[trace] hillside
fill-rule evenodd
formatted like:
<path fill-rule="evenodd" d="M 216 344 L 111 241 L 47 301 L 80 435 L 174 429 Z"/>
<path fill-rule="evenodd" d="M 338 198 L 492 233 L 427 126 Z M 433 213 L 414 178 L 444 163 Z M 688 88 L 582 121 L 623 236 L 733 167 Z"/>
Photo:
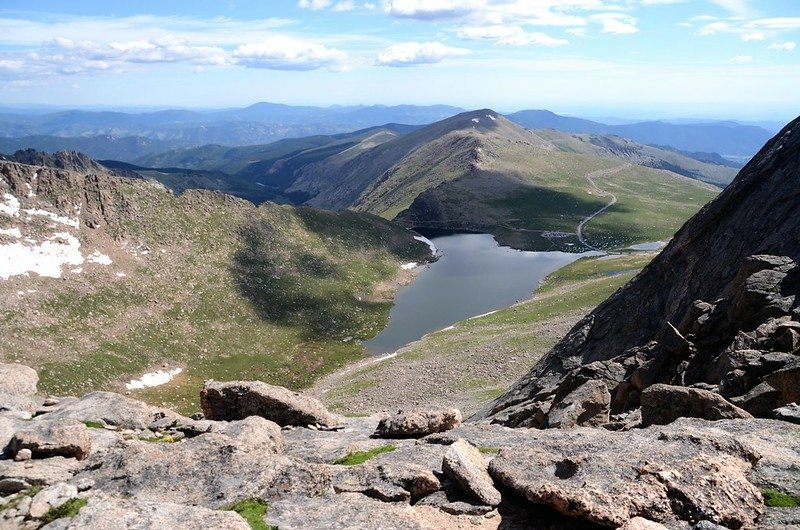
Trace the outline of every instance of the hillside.
<path fill-rule="evenodd" d="M 488 109 L 457 115 L 385 143 L 343 163 L 323 163 L 306 166 L 289 190 L 310 195 L 309 204 L 326 208 L 352 207 L 420 228 L 454 229 L 492 232 L 503 244 L 530 249 L 576 247 L 580 242 L 575 229 L 581 221 L 607 204 L 612 190 L 618 203 L 586 226 L 586 236 L 593 246 L 616 246 L 667 238 L 695 211 L 715 194 L 714 188 L 670 171 L 652 169 L 638 164 L 683 166 L 682 172 L 703 172 L 710 181 L 733 170 L 619 139 L 584 138 L 553 131 L 528 131 Z M 596 182 L 588 177 L 598 175 Z"/>
<path fill-rule="evenodd" d="M 123 383 L 164 367 L 184 370 L 170 385 L 140 392 L 143 398 L 190 409 L 196 407 L 195 386 L 207 378 L 259 377 L 297 388 L 309 384 L 315 377 L 363 354 L 359 343 L 384 327 L 401 262 L 426 260 L 429 248 L 403 229 L 375 216 L 351 212 L 336 213 L 271 204 L 259 206 L 218 193 L 189 191 L 176 198 L 155 182 L 113 176 L 96 164 L 80 171 L 2 161 L 0 167 L 0 296 L 5 300 L 0 321 L 0 349 L 4 362 L 23 361 L 40 369 L 42 389 L 55 394 L 74 393 L 100 388 L 124 389 Z"/>

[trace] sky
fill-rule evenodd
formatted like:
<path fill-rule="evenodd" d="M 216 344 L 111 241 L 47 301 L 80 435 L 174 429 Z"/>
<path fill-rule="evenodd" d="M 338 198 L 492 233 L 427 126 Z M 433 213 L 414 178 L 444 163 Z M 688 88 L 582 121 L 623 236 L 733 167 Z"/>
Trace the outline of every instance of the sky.
<path fill-rule="evenodd" d="M 544 108 L 567 114 L 587 116 L 732 118 L 756 120 L 789 120 L 800 112 L 800 0 L 271 0 L 267 1 L 163 0 L 124 1 L 2 0 L 0 4 L 0 105 L 42 105 L 101 108 L 150 107 L 213 108 L 244 106 L 263 101 L 299 105 L 446 104 L 469 108 L 490 107 L 502 112 Z"/>

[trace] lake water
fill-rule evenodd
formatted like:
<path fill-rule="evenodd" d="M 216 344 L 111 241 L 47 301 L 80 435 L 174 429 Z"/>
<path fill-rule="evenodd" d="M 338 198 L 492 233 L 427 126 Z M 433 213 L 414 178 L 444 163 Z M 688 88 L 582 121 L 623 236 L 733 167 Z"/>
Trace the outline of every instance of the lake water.
<path fill-rule="evenodd" d="M 507 307 L 520 300 L 528 298 L 543 278 L 552 272 L 584 256 L 601 254 L 596 252 L 582 254 L 558 252 L 525 252 L 499 246 L 490 234 L 455 234 L 430 238 L 440 253 L 440 259 L 419 271 L 415 280 L 398 291 L 386 328 L 375 337 L 363 344 L 367 352 L 377 354 L 392 352 L 432 331 L 444 328 L 462 320 Z"/>

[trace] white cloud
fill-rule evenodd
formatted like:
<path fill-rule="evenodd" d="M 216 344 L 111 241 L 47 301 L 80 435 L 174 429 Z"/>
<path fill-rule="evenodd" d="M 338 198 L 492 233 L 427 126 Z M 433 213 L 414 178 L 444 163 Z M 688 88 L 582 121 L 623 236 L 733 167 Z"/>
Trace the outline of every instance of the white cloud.
<path fill-rule="evenodd" d="M 717 21 L 718 22 L 713 22 L 704 26 L 698 30 L 697 35 L 702 36 L 709 36 L 721 32 L 731 31 L 732 29 L 731 25 L 727 22 Z"/>
<path fill-rule="evenodd" d="M 298 0 L 298 7 L 306 9 L 319 10 L 324 9 L 330 6 L 332 2 L 331 0 Z"/>
<path fill-rule="evenodd" d="M 345 0 L 341 1 L 334 5 L 333 10 L 339 12 L 351 11 L 357 8 L 355 4 L 352 0 Z"/>
<path fill-rule="evenodd" d="M 484 6 L 484 2 L 480 0 L 391 0 L 384 2 L 384 11 L 391 16 L 429 20 L 458 18 Z"/>
<path fill-rule="evenodd" d="M 587 30 L 584 28 L 581 27 L 577 28 L 569 28 L 565 30 L 568 33 L 575 36 L 580 37 L 586 37 L 587 35 Z"/>
<path fill-rule="evenodd" d="M 796 43 L 792 41 L 788 41 L 780 43 L 776 42 L 768 46 L 768 49 L 771 49 L 783 51 L 793 51 L 796 47 Z"/>
<path fill-rule="evenodd" d="M 365 2 L 363 5 L 365 9 L 369 10 L 373 10 L 377 8 L 376 4 L 369 2 Z"/>
<path fill-rule="evenodd" d="M 728 61 L 734 64 L 744 64 L 752 62 L 753 58 L 752 56 L 744 55 L 738 55 L 733 57 Z"/>
<path fill-rule="evenodd" d="M 655 5 L 662 5 L 673 4 L 684 3 L 688 0 L 642 0 L 642 5 L 648 6 Z"/>
<path fill-rule="evenodd" d="M 449 57 L 460 56 L 468 54 L 468 50 L 461 48 L 450 47 L 438 42 L 428 42 L 422 43 L 410 42 L 390 46 L 378 55 L 376 64 L 381 66 L 402 67 L 437 63 Z"/>
<path fill-rule="evenodd" d="M 749 27 L 761 28 L 766 29 L 781 30 L 800 29 L 800 17 L 776 17 L 772 18 L 767 18 L 757 19 L 747 23 L 748 28 Z"/>
<path fill-rule="evenodd" d="M 339 50 L 327 47 L 317 43 L 281 35 L 276 35 L 267 38 L 258 43 L 247 44 L 237 47 L 231 54 L 233 61 L 237 64 L 251 68 L 260 68 L 278 70 L 313 70 L 323 68 L 338 70 L 346 69 L 347 54 Z"/>
<path fill-rule="evenodd" d="M 747 33 L 744 33 L 740 35 L 741 40 L 745 42 L 757 41 L 761 41 L 766 39 L 766 35 L 762 32 L 751 32 Z"/>
<path fill-rule="evenodd" d="M 615 35 L 630 34 L 635 33 L 639 31 L 636 25 L 637 20 L 633 17 L 622 13 L 603 13 L 591 15 L 589 18 L 602 24 L 602 32 Z"/>
<path fill-rule="evenodd" d="M 528 32 L 518 26 L 508 26 L 496 25 L 494 26 L 470 27 L 461 28 L 457 33 L 462 39 L 473 40 L 479 40 L 481 39 L 492 40 L 501 45 L 522 46 L 533 44 L 548 46 L 559 46 L 568 44 L 570 42 L 565 39 L 556 38 L 540 32 Z"/>
<path fill-rule="evenodd" d="M 713 3 L 735 15 L 745 16 L 750 14 L 752 11 L 748 5 L 746 0 L 709 0 Z"/>

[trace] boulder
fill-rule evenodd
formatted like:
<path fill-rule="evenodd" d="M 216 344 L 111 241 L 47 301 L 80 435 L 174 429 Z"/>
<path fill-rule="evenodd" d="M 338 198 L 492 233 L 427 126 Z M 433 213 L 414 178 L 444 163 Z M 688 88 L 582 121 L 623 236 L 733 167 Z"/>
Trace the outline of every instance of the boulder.
<path fill-rule="evenodd" d="M 773 410 L 773 417 L 776 419 L 796 424 L 800 424 L 800 406 L 796 403 L 791 403 L 787 405 Z"/>
<path fill-rule="evenodd" d="M 452 408 L 442 408 L 440 409 L 422 409 L 407 411 L 399 411 L 395 414 L 381 419 L 373 435 L 387 438 L 418 437 L 449 430 L 460 424 L 462 420 L 460 410 Z"/>
<path fill-rule="evenodd" d="M 257 450 L 261 450 L 276 454 L 283 453 L 285 445 L 283 436 L 280 426 L 273 422 L 258 416 L 250 416 L 241 420 L 226 422 L 210 422 L 209 432 L 223 435 L 233 439 L 239 443 Z"/>
<path fill-rule="evenodd" d="M 580 386 L 552 406 L 548 414 L 548 426 L 556 428 L 569 428 L 580 425 L 587 426 L 598 426 L 609 422 L 611 396 L 607 386 L 602 380 L 590 380 Z"/>
<path fill-rule="evenodd" d="M 70 520 L 65 528 L 69 530 L 105 530 L 112 529 L 125 530 L 167 528 L 204 528 L 224 530 L 251 530 L 249 525 L 237 512 L 214 510 L 201 507 L 162 502 L 152 502 L 101 496 L 89 498 L 87 505 L 81 509 L 75 517 Z"/>
<path fill-rule="evenodd" d="M 83 469 L 90 460 L 79 461 L 74 458 L 66 458 L 57 456 L 41 460 L 34 460 L 17 462 L 12 460 L 0 460 L 0 479 L 20 479 L 32 485 L 40 486 L 49 485 L 70 480 L 74 475 Z"/>
<path fill-rule="evenodd" d="M 471 502 L 464 501 L 462 496 L 453 493 L 449 491 L 439 490 L 421 499 L 415 506 L 432 506 L 449 514 L 456 515 L 483 515 L 495 509 L 494 507 L 482 504 L 474 504 Z"/>
<path fill-rule="evenodd" d="M 40 518 L 48 512 L 52 508 L 56 508 L 73 498 L 77 497 L 78 493 L 77 488 L 72 485 L 64 483 L 58 483 L 41 490 L 33 497 L 29 511 L 30 516 L 34 518 Z"/>
<path fill-rule="evenodd" d="M 501 493 L 496 489 L 492 480 L 488 473 L 488 463 L 478 449 L 462 439 L 458 439 L 446 452 L 442 462 L 442 469 L 445 475 L 453 481 L 464 493 L 486 505 L 495 507 L 501 503 Z"/>
<path fill-rule="evenodd" d="M 659 523 L 640 517 L 634 517 L 619 528 L 619 530 L 667 530 L 667 527 Z"/>
<path fill-rule="evenodd" d="M 642 422 L 644 426 L 657 424 L 662 425 L 670 423 L 680 417 L 695 417 L 710 420 L 715 420 L 737 418 L 752 418 L 752 415 L 729 402 L 719 395 L 706 390 L 661 384 L 657 384 L 649 387 L 641 393 L 642 417 Z"/>
<path fill-rule="evenodd" d="M 29 396 L 37 394 L 38 373 L 33 369 L 19 364 L 4 364 L 0 363 L 0 395 Z"/>
<path fill-rule="evenodd" d="M 765 376 L 764 381 L 780 393 L 780 405 L 793 402 L 800 401 L 800 363 L 794 366 L 782 369 Z"/>
<path fill-rule="evenodd" d="M 135 400 L 119 394 L 110 392 L 97 391 L 85 395 L 79 399 L 71 398 L 62 400 L 42 417 L 50 419 L 64 419 L 68 418 L 80 421 L 101 421 L 108 425 L 114 426 L 125 429 L 149 429 L 154 422 L 169 416 L 176 421 L 182 419 L 188 422 L 190 420 L 168 410 L 153 407 L 141 401 Z"/>
<path fill-rule="evenodd" d="M 363 465 L 351 466 L 340 472 L 333 482 L 334 491 L 338 493 L 360 493 L 384 502 L 415 502 L 419 499 L 441 488 L 440 480 L 430 470 L 418 465 L 410 463 L 399 464 L 373 463 L 367 463 Z"/>
<path fill-rule="evenodd" d="M 271 385 L 258 381 L 240 382 L 223 382 L 207 381 L 201 392 L 201 405 L 206 418 L 213 420 L 237 420 L 252 416 L 260 416 L 283 426 L 293 425 L 298 426 L 318 425 L 330 428 L 339 426 L 342 422 L 342 418 L 329 412 L 317 399 L 294 392 L 283 387 Z"/>
<path fill-rule="evenodd" d="M 83 424 L 74 420 L 56 421 L 48 420 L 34 421 L 30 426 L 15 433 L 9 444 L 9 449 L 14 456 L 22 449 L 29 449 L 32 453 L 33 458 L 45 458 L 53 456 L 60 456 L 71 457 L 81 460 L 88 456 L 92 447 L 92 438 L 88 428 Z"/>
<path fill-rule="evenodd" d="M 761 417 L 770 417 L 773 410 L 781 404 L 781 393 L 766 382 L 762 382 L 743 395 L 731 398 L 731 402 L 747 411 L 754 416 Z"/>

